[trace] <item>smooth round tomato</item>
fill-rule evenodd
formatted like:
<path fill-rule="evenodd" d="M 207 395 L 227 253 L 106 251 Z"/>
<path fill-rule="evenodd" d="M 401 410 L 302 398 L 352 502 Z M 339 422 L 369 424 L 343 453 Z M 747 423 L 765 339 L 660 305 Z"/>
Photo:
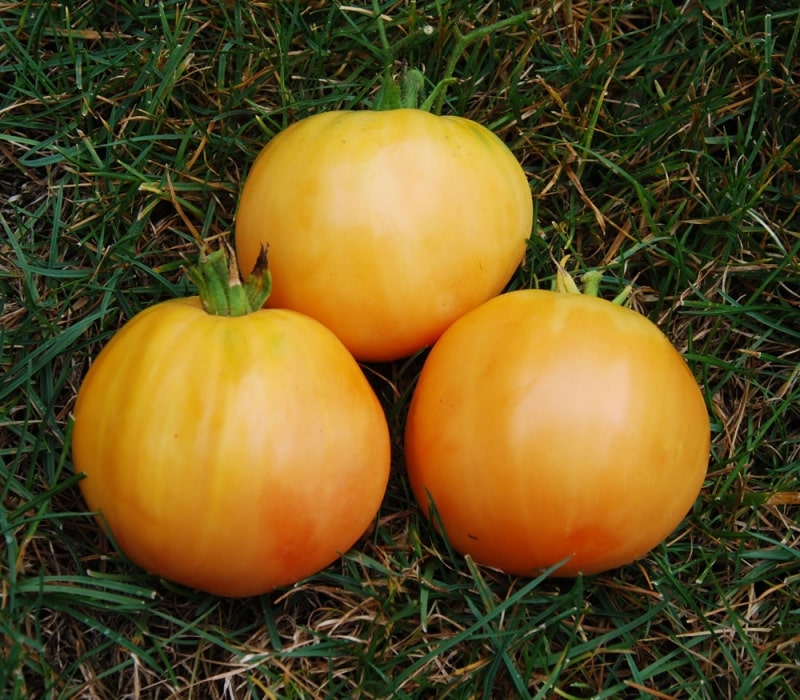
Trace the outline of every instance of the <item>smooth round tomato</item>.
<path fill-rule="evenodd" d="M 359 360 L 384 361 L 406 356 L 434 342 L 451 323 L 467 311 L 502 291 L 523 257 L 532 226 L 532 199 L 525 172 L 506 145 L 486 127 L 465 118 L 434 115 L 416 108 L 381 111 L 336 111 L 317 114 L 295 123 L 271 140 L 257 158 L 244 183 L 236 217 L 236 250 L 242 270 L 249 271 L 262 244 L 269 247 L 274 289 L 267 305 L 301 311 L 328 326 Z"/>
<path fill-rule="evenodd" d="M 682 357 L 657 326 L 638 313 L 593 296 L 524 289 L 499 296 L 462 317 L 445 332 L 426 359 L 410 405 L 405 440 L 408 473 L 415 497 L 428 516 L 432 507 L 452 547 L 480 563 L 517 575 L 534 575 L 567 559 L 555 576 L 597 573 L 634 561 L 663 541 L 684 517 L 699 494 L 707 469 L 710 445 L 709 418 L 701 391 Z"/>
<path fill-rule="evenodd" d="M 264 593 L 318 572 L 351 547 L 366 530 L 381 504 L 388 478 L 390 455 L 388 429 L 382 408 L 357 363 L 338 339 L 317 321 L 288 310 L 259 310 L 237 318 L 207 314 L 197 297 L 169 301 L 150 307 L 130 320 L 98 355 L 81 385 L 74 410 L 72 445 L 75 469 L 86 474 L 80 485 L 89 507 L 98 514 L 123 552 L 136 564 L 164 578 L 211 593 L 237 597 Z"/>

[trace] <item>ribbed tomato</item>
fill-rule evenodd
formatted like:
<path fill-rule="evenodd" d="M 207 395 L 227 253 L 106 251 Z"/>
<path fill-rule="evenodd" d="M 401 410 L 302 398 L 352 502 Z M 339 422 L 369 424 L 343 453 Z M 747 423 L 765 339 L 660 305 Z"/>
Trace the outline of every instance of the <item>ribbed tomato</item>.
<path fill-rule="evenodd" d="M 268 305 L 297 310 L 313 317 L 332 329 L 358 359 L 376 361 L 398 359 L 434 342 L 455 319 L 502 290 L 523 258 L 532 225 L 532 200 L 525 172 L 507 146 L 488 129 L 471 120 L 406 108 L 383 111 L 336 111 L 317 114 L 297 122 L 272 139 L 257 158 L 246 178 L 236 216 L 236 251 L 243 269 L 250 269 L 261 246 L 269 246 L 274 285 Z"/>
<path fill-rule="evenodd" d="M 432 505 L 451 545 L 479 562 L 516 575 L 533 575 L 568 558 L 556 575 L 591 574 L 619 566 L 641 557 L 668 536 L 690 509 L 704 482 L 709 456 L 710 424 L 703 396 L 684 359 L 655 325 L 637 312 L 592 296 L 525 289 L 499 296 L 462 317 L 445 332 L 426 360 L 410 405 L 405 442 L 408 473 L 415 495 L 426 515 Z"/>
<path fill-rule="evenodd" d="M 382 408 L 357 363 L 337 338 L 318 322 L 290 310 L 262 309 L 236 317 L 208 314 L 197 297 L 167 301 L 142 311 L 123 326 L 96 358 L 80 387 L 74 411 L 73 456 L 76 471 L 86 473 L 80 487 L 91 510 L 97 511 L 121 549 L 136 564 L 164 578 L 225 597 L 260 594 L 316 573 L 349 549 L 364 532 L 380 506 L 389 474 L 389 434 Z"/>

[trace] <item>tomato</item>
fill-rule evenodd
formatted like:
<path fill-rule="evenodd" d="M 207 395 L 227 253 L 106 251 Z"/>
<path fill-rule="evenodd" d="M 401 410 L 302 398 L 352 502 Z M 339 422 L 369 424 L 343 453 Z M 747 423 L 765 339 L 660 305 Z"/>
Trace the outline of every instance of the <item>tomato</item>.
<path fill-rule="evenodd" d="M 235 224 L 236 251 L 243 270 L 249 270 L 261 245 L 268 245 L 274 283 L 269 305 L 297 310 L 319 320 L 336 334 L 359 360 L 386 361 L 406 356 L 434 342 L 451 323 L 467 311 L 502 291 L 523 257 L 532 226 L 532 199 L 525 172 L 506 145 L 491 131 L 472 120 L 451 116 L 436 116 L 422 110 L 405 108 L 385 111 L 336 111 L 317 114 L 295 123 L 272 139 L 254 162 L 242 189 Z"/>
<path fill-rule="evenodd" d="M 73 455 L 76 471 L 86 473 L 80 485 L 88 506 L 99 515 L 122 551 L 136 564 L 166 579 L 215 594 L 238 597 L 260 594 L 316 573 L 349 549 L 366 530 L 381 504 L 389 473 L 389 434 L 382 408 L 357 363 L 337 338 L 319 322 L 289 310 L 263 309 L 237 317 L 208 314 L 197 297 L 165 301 L 141 312 L 124 325 L 99 354 L 82 382 L 74 410 Z"/>
<path fill-rule="evenodd" d="M 432 507 L 451 546 L 482 564 L 516 575 L 534 575 L 567 559 L 555 576 L 597 573 L 632 562 L 663 541 L 680 522 L 697 498 L 706 474 L 710 445 L 710 421 L 701 391 L 681 355 L 655 325 L 637 312 L 592 296 L 537 290 L 522 290 L 501 295 L 465 315 L 445 332 L 426 359 L 410 405 L 405 440 L 408 474 L 415 497 L 428 516 Z"/>

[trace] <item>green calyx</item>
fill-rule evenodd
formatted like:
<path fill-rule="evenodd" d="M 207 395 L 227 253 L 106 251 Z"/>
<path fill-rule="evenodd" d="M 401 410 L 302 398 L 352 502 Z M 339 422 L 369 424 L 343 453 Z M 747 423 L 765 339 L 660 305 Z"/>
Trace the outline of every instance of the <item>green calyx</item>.
<path fill-rule="evenodd" d="M 242 282 L 234 252 L 228 244 L 208 254 L 201 252 L 200 259 L 197 265 L 185 267 L 185 273 L 197 288 L 203 307 L 208 314 L 233 317 L 246 315 L 262 308 L 271 293 L 271 276 L 268 264 L 266 248 L 262 247 L 251 274 Z"/>
<path fill-rule="evenodd" d="M 443 94 L 447 86 L 455 82 L 454 77 L 440 81 L 428 97 L 423 100 L 425 79 L 423 74 L 420 70 L 412 68 L 406 68 L 400 77 L 394 75 L 390 69 L 386 70 L 382 86 L 372 106 L 374 111 L 385 111 L 404 108 L 419 109 L 430 113 L 434 105 Z"/>
<path fill-rule="evenodd" d="M 584 289 L 580 289 L 574 279 L 565 268 L 568 256 L 556 263 L 557 272 L 553 285 L 553 290 L 560 293 L 577 294 L 584 294 L 588 296 L 598 297 L 602 273 L 598 270 L 589 270 L 580 277 Z M 611 302 L 621 306 L 626 305 L 632 292 L 632 285 L 627 285 Z"/>

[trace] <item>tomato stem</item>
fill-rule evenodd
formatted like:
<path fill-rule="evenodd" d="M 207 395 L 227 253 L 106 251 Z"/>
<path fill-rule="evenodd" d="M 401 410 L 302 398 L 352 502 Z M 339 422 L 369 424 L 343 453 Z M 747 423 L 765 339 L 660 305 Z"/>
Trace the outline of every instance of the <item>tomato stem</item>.
<path fill-rule="evenodd" d="M 556 261 L 556 276 L 553 285 L 554 290 L 561 293 L 582 294 L 599 298 L 599 290 L 602 274 L 600 270 L 593 269 L 587 271 L 581 275 L 582 291 L 577 285 L 565 266 L 569 256 L 564 256 L 561 261 Z M 612 301 L 615 305 L 624 306 L 631 296 L 633 287 L 629 283 Z"/>
<path fill-rule="evenodd" d="M 602 273 L 598 270 L 589 270 L 580 277 L 583 284 L 583 293 L 596 297 L 599 296 L 599 287 L 602 277 Z M 621 306 L 625 306 L 631 296 L 633 288 L 629 283 L 610 301 L 615 304 Z"/>
<path fill-rule="evenodd" d="M 372 105 L 373 111 L 385 111 L 406 108 L 420 108 L 419 104 L 424 84 L 424 77 L 418 69 L 405 69 L 399 78 L 393 74 L 391 68 L 387 68 L 384 77 L 382 86 Z"/>
<path fill-rule="evenodd" d="M 201 251 L 198 265 L 185 267 L 186 276 L 196 285 L 204 310 L 209 314 L 223 316 L 243 316 L 258 310 L 264 305 L 271 291 L 271 276 L 268 266 L 266 249 L 262 247 L 257 258 L 253 271 L 243 284 L 234 252 L 228 244 L 207 255 Z"/>
<path fill-rule="evenodd" d="M 372 104 L 373 111 L 387 111 L 401 108 L 402 104 L 401 96 L 401 90 L 397 80 L 392 73 L 391 69 L 387 68 L 384 75 L 382 85 Z"/>
<path fill-rule="evenodd" d="M 597 270 L 589 270 L 580 277 L 583 284 L 583 293 L 595 297 L 599 296 L 599 288 L 602 277 L 602 273 Z"/>
<path fill-rule="evenodd" d="M 401 106 L 408 108 L 418 108 L 420 104 L 420 99 L 424 89 L 424 76 L 420 70 L 414 68 L 405 70 L 400 87 Z"/>

